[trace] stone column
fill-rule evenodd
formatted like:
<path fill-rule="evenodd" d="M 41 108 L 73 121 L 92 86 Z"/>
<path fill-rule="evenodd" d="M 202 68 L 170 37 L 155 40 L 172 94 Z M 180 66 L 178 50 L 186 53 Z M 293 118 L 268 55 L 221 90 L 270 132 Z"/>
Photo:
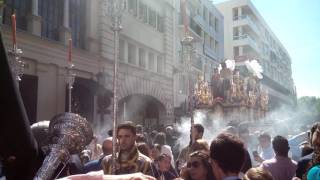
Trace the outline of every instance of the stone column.
<path fill-rule="evenodd" d="M 41 18 L 38 13 L 38 0 L 32 0 L 32 11 L 31 13 L 27 15 L 27 30 L 31 33 L 38 36 L 41 36 Z"/>
<path fill-rule="evenodd" d="M 60 32 L 59 35 L 60 41 L 62 41 L 66 46 L 68 42 L 68 40 L 71 36 L 71 30 L 69 26 L 69 0 L 64 0 L 64 6 L 63 19 L 63 23 L 60 28 Z"/>

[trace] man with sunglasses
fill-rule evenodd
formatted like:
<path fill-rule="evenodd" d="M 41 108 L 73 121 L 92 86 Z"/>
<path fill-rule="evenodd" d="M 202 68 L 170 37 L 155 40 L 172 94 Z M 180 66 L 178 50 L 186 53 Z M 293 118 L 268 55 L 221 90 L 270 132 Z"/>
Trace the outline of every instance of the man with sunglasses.
<path fill-rule="evenodd" d="M 210 161 L 212 166 L 212 170 L 217 180 L 241 180 L 238 176 L 245 159 L 245 150 L 243 142 L 236 136 L 231 134 L 225 133 L 220 133 L 212 142 L 210 148 Z"/>

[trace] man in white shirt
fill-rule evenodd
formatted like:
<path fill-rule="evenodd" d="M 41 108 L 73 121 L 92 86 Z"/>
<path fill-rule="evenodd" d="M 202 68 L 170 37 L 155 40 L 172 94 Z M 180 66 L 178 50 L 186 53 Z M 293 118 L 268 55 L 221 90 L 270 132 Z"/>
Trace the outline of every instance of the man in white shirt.
<path fill-rule="evenodd" d="M 271 136 L 267 133 L 263 132 L 265 133 L 260 134 L 258 138 L 259 141 L 258 154 L 253 154 L 254 156 L 255 161 L 261 163 L 266 160 L 273 159 L 271 158 L 275 157 L 275 154 L 272 147 L 271 142 Z"/>

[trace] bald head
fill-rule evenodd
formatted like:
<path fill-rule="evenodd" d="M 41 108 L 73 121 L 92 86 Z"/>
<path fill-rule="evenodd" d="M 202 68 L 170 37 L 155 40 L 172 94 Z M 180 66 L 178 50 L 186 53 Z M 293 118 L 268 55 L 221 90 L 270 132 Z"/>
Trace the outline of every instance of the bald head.
<path fill-rule="evenodd" d="M 106 157 L 106 155 L 112 154 L 112 137 L 109 137 L 105 139 L 104 140 L 102 144 L 102 147 L 103 153 Z"/>

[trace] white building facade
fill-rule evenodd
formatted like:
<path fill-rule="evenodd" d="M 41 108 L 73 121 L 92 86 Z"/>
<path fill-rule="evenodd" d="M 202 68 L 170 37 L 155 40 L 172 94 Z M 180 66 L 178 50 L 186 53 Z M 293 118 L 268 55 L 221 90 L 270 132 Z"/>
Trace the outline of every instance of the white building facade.
<path fill-rule="evenodd" d="M 272 101 L 277 99 L 286 104 L 295 104 L 296 95 L 292 76 L 291 63 L 291 59 L 287 51 L 269 27 L 250 0 L 232 0 L 216 4 L 216 6 L 224 17 L 224 54 L 227 59 L 234 59 L 240 62 L 249 59 L 257 59 L 264 69 L 264 79 L 261 81 L 263 86 L 268 89 Z"/>

